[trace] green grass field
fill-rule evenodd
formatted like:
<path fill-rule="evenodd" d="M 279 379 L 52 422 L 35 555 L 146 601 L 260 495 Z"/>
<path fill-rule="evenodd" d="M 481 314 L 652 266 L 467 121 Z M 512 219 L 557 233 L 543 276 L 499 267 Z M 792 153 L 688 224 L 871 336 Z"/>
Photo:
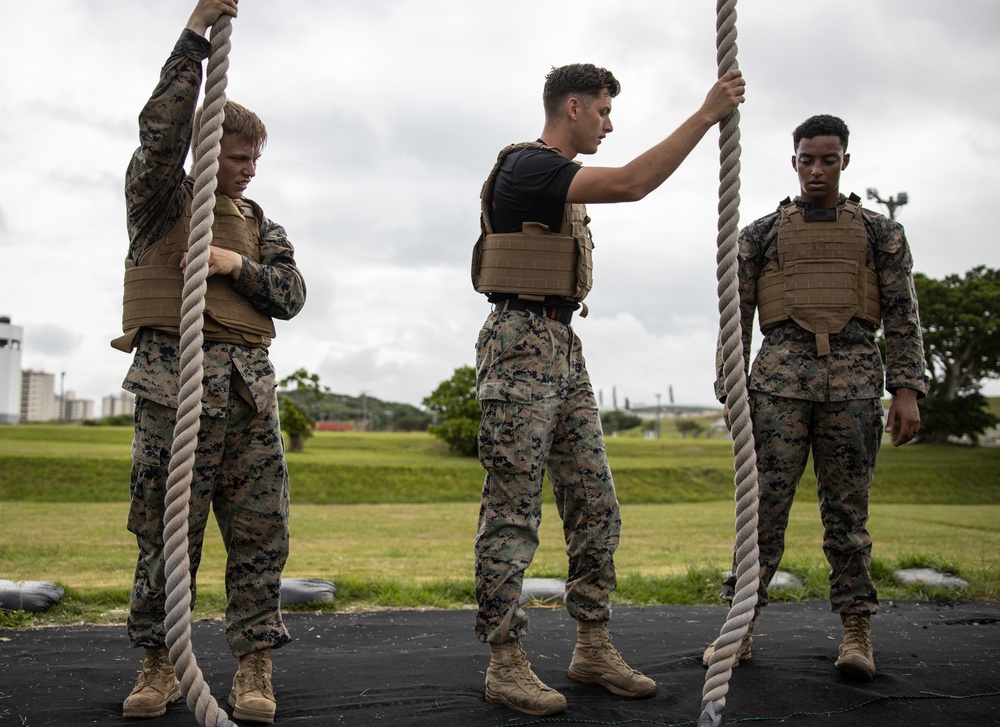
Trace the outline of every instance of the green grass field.
<path fill-rule="evenodd" d="M 397 607 L 472 607 L 473 546 L 482 474 L 478 461 L 450 456 L 439 442 L 425 434 L 316 433 L 302 452 L 288 456 L 292 488 L 292 553 L 285 576 L 332 579 L 340 589 L 333 610 Z M 0 426 L 0 579 L 54 581 L 68 590 L 64 602 L 32 623 L 117 622 L 124 618 L 135 555 L 134 539 L 126 530 L 131 428 L 34 426 Z M 620 584 L 614 598 L 620 603 L 715 603 L 719 572 L 729 566 L 734 523 L 732 451 L 729 440 L 649 440 L 621 437 L 608 439 L 609 457 L 622 503 L 623 537 L 617 556 Z M 960 598 L 1000 600 L 1000 448 L 908 446 L 898 450 L 886 446 L 882 452 L 872 500 L 871 532 L 875 541 L 875 568 L 883 598 L 956 596 L 896 584 L 891 572 L 899 567 L 934 566 L 962 576 L 971 586 Z M 798 574 L 806 584 L 800 590 L 781 594 L 782 599 L 826 598 L 826 576 L 813 475 L 804 477 L 789 528 L 784 569 Z M 199 577 L 198 615 L 218 615 L 223 607 L 222 571 L 224 558 L 218 536 L 211 528 Z M 548 492 L 543 512 L 542 542 L 528 576 L 564 577 L 566 567 L 558 518 Z"/>
<path fill-rule="evenodd" d="M 384 433 L 367 434 L 319 432 L 307 441 L 305 452 L 288 454 L 293 504 L 358 504 L 478 502 L 483 473 L 477 459 L 450 456 L 443 444 L 426 434 Z M 131 427 L 0 426 L 0 502 L 122 502 L 128 499 Z M 608 439 L 608 453 L 620 501 L 625 505 L 731 500 L 734 479 L 731 442 L 721 439 L 647 439 L 620 437 Z M 1000 448 L 909 446 L 899 449 L 884 445 L 872 498 L 875 503 L 955 504 L 1000 504 Z M 812 500 L 816 479 L 808 468 L 800 489 L 802 498 Z"/>

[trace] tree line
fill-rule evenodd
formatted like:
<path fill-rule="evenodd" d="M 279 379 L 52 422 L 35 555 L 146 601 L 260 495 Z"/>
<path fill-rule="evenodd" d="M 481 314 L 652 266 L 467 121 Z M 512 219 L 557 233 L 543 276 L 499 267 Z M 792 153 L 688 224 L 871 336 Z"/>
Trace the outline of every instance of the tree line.
<path fill-rule="evenodd" d="M 950 275 L 938 281 L 917 272 L 914 277 L 920 311 L 929 392 L 920 402 L 921 422 L 920 443 L 943 443 L 955 437 L 976 443 L 987 430 L 1000 424 L 1000 419 L 990 411 L 988 401 L 981 392 L 983 381 L 1000 377 L 1000 271 L 979 265 L 963 275 Z M 422 401 L 424 409 L 367 398 L 333 394 L 319 384 L 318 377 L 301 369 L 280 382 L 282 428 L 301 446 L 301 439 L 310 434 L 315 420 L 350 420 L 371 424 L 371 412 L 391 412 L 394 430 L 427 430 L 447 444 L 451 451 L 462 456 L 477 456 L 477 436 L 481 413 L 475 391 L 475 369 L 462 365 Z M 642 425 L 640 418 L 615 408 L 601 413 L 602 424 L 608 433 Z M 880 331 L 877 338 L 884 357 L 885 344 Z"/>

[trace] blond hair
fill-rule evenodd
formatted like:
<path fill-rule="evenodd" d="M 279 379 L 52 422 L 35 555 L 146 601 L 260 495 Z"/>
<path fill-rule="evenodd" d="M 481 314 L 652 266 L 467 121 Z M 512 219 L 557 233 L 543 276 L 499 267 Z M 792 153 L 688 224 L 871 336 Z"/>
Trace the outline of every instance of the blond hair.
<path fill-rule="evenodd" d="M 222 126 L 223 134 L 228 134 L 236 137 L 241 141 L 250 145 L 259 152 L 266 145 L 267 137 L 266 127 L 257 115 L 243 106 L 227 99 L 224 109 L 224 118 Z M 200 130 L 203 107 L 199 106 L 196 111 L 193 122 L 192 139 L 191 145 L 193 151 L 196 146 Z"/>

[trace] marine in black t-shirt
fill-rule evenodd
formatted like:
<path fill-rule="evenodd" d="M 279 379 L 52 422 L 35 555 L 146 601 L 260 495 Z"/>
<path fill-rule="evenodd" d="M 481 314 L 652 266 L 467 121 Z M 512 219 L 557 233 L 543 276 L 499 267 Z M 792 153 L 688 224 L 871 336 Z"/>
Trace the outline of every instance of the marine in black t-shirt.
<path fill-rule="evenodd" d="M 610 595 L 616 586 L 614 554 L 620 539 L 621 519 L 596 402 L 579 338 L 570 324 L 577 300 L 544 297 L 529 291 L 559 289 L 541 284 L 521 294 L 487 293 L 495 307 L 485 321 L 476 344 L 476 395 L 484 416 L 476 438 L 480 460 L 486 472 L 475 549 L 476 635 L 491 647 L 484 692 L 485 700 L 540 717 L 566 710 L 567 698 L 543 683 L 531 669 L 520 641 L 527 631 L 528 616 L 520 605 L 525 567 L 531 562 L 539 542 L 543 478 L 547 478 L 560 501 L 559 516 L 563 521 L 569 577 L 564 600 L 569 613 L 577 623 L 577 641 L 566 674 L 576 681 L 600 685 L 619 697 L 644 698 L 656 693 L 656 682 L 628 665 L 612 644 L 609 631 Z M 483 197 L 483 230 L 509 237 L 522 232 L 525 221 L 547 226 L 552 233 L 562 233 L 563 220 L 582 212 L 565 206 L 638 200 L 662 185 L 708 130 L 744 100 L 741 72 L 732 69 L 714 84 L 701 108 L 668 137 L 623 167 L 582 167 L 572 161 L 580 154 L 594 154 L 612 129 L 611 102 L 621 86 L 608 71 L 586 63 L 554 68 L 546 77 L 543 101 L 546 122 L 538 141 L 557 150 L 524 147 L 505 153 L 498 170 L 490 170 L 491 198 Z M 478 242 L 472 275 L 477 276 L 481 247 Z M 477 291 L 506 285 L 482 285 L 473 277 Z M 545 264 L 525 255 L 526 262 L 544 269 Z M 517 243 L 502 249 L 516 258 Z M 571 237 L 578 240 L 586 231 L 575 228 Z"/>

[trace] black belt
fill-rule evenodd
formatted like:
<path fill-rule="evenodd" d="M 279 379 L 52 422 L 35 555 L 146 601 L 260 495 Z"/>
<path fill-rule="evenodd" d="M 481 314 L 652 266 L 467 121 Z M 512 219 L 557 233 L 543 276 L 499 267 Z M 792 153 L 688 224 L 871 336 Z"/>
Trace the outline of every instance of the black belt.
<path fill-rule="evenodd" d="M 547 306 L 540 302 L 526 300 L 515 298 L 511 298 L 504 301 L 498 302 L 496 305 L 498 310 L 505 310 L 525 311 L 533 313 L 558 322 L 568 326 L 571 321 L 574 309 L 567 306 Z"/>

